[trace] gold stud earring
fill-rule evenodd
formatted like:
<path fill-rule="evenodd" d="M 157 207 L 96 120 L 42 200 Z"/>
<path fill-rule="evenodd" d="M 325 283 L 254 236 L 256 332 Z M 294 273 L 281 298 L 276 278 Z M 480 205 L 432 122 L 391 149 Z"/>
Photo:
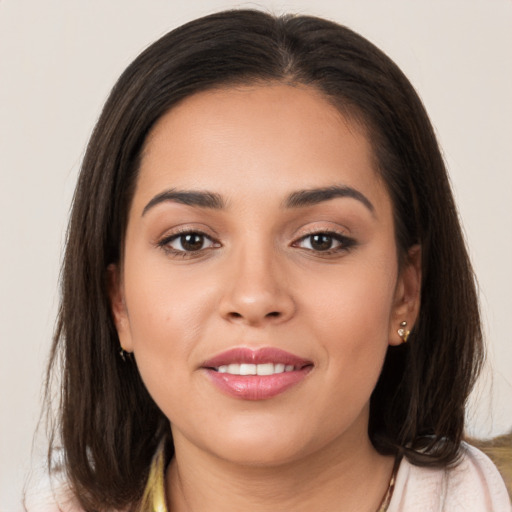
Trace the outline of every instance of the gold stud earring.
<path fill-rule="evenodd" d="M 410 334 L 410 331 L 406 329 L 407 325 L 407 321 L 403 321 L 400 323 L 400 327 L 397 332 L 403 343 L 406 343 Z"/>

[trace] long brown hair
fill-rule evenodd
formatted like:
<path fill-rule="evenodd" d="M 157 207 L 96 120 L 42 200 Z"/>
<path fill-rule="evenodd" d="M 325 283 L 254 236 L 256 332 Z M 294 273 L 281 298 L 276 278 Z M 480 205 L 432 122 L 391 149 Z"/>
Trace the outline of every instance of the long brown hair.
<path fill-rule="evenodd" d="M 302 16 L 275 17 L 258 11 L 226 11 L 196 20 L 165 35 L 141 54 L 123 73 L 108 99 L 88 145 L 74 197 L 62 274 L 62 298 L 48 372 L 48 384 L 54 372 L 62 375 L 58 428 L 54 441 L 63 443 L 66 473 L 72 489 L 86 511 L 124 508 L 140 499 L 152 455 L 161 439 L 166 436 L 172 453 L 172 440 L 168 421 L 146 391 L 133 360 L 124 363 L 119 356 L 119 342 L 110 311 L 107 289 L 107 265 L 120 261 L 129 207 L 136 183 L 141 147 L 155 122 L 182 99 L 203 90 L 236 83 L 279 82 L 306 84 L 320 91 L 341 110 L 357 117 L 367 128 L 380 174 L 393 202 L 397 244 L 402 261 L 411 245 L 421 243 L 423 277 L 420 316 L 407 344 L 389 348 L 382 374 L 371 399 L 369 434 L 376 449 L 385 454 L 403 453 L 414 464 L 444 466 L 456 461 L 463 432 L 465 404 L 483 359 L 482 338 L 475 284 L 443 160 L 431 125 L 421 102 L 408 80 L 393 62 L 370 42 L 345 27 L 317 18 Z"/>

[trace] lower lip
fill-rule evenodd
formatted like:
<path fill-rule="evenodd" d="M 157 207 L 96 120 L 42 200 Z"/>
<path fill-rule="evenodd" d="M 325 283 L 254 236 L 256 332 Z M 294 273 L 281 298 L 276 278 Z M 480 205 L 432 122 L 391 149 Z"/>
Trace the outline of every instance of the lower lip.
<path fill-rule="evenodd" d="M 282 393 L 301 382 L 311 370 L 311 365 L 298 370 L 263 376 L 254 375 L 244 376 L 222 373 L 209 369 L 205 369 L 212 382 L 223 392 L 233 397 L 248 400 L 262 400 L 269 399 Z"/>

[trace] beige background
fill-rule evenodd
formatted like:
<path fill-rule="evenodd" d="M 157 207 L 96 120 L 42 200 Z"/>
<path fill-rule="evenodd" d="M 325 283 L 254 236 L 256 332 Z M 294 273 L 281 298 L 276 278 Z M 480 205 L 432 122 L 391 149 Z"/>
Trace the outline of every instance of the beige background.
<path fill-rule="evenodd" d="M 417 88 L 433 120 L 449 166 L 474 264 L 480 281 L 482 304 L 492 367 L 476 395 L 469 413 L 470 432 L 483 437 L 502 433 L 512 428 L 512 339 L 510 320 L 512 309 L 512 0 L 315 0 L 267 0 L 239 4 L 227 1 L 143 0 L 0 0 L 0 473 L 0 512 L 20 511 L 19 494 L 30 464 L 33 434 L 39 416 L 42 377 L 58 301 L 57 281 L 67 215 L 78 168 L 89 134 L 112 84 L 125 67 L 145 46 L 170 29 L 200 15 L 233 6 L 260 7 L 277 13 L 291 11 L 325 16 L 354 28 L 382 48 L 399 64 Z"/>

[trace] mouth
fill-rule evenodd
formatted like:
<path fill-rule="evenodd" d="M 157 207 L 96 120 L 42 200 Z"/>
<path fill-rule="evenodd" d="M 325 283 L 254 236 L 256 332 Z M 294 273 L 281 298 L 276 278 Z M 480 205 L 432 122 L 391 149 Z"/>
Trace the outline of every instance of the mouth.
<path fill-rule="evenodd" d="M 298 384 L 307 376 L 314 366 L 312 362 L 279 349 L 267 347 L 256 350 L 241 347 L 233 349 L 220 354 L 202 364 L 201 368 L 207 375 L 212 383 L 223 393 L 236 398 L 246 400 L 265 400 L 283 393 L 292 387 Z"/>
<path fill-rule="evenodd" d="M 301 368 L 291 365 L 286 365 L 282 363 L 273 363 L 256 364 L 244 363 L 239 364 L 235 363 L 212 368 L 220 373 L 225 373 L 233 375 L 273 375 L 297 370 Z"/>

